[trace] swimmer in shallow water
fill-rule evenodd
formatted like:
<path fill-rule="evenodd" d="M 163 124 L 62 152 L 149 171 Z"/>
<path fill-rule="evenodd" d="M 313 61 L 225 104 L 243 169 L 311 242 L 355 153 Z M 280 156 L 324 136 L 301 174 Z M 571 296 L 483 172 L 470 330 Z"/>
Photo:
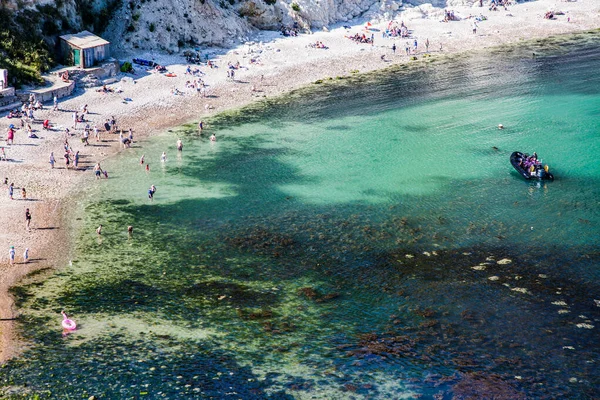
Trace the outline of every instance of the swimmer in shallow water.
<path fill-rule="evenodd" d="M 216 141 L 216 137 L 214 133 L 213 133 L 210 138 L 210 141 L 214 142 Z"/>

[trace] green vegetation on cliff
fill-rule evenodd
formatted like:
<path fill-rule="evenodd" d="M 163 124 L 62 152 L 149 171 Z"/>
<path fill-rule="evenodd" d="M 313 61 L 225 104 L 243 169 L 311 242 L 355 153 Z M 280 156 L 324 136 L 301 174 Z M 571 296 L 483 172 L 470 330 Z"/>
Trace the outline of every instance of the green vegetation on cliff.
<path fill-rule="evenodd" d="M 0 8 L 0 18 L 3 22 L 0 26 L 0 68 L 6 68 L 9 72 L 9 83 L 18 87 L 24 83 L 42 83 L 41 73 L 47 70 L 54 62 L 48 45 L 34 27 L 41 22 L 36 12 L 28 10 L 15 14 L 4 8 Z"/>
<path fill-rule="evenodd" d="M 74 0 L 76 13 L 68 19 L 64 11 L 64 0 L 57 0 L 53 3 L 39 4 L 34 7 L 25 8 L 21 7 L 16 11 L 0 6 L 0 66 L 9 70 L 9 78 L 10 84 L 18 87 L 23 84 L 34 83 L 42 83 L 41 74 L 59 62 L 58 45 L 57 41 L 59 35 L 76 32 L 85 29 L 98 34 L 105 30 L 112 16 L 120 6 L 122 0 L 108 0 L 100 2 L 95 6 L 93 0 Z"/>

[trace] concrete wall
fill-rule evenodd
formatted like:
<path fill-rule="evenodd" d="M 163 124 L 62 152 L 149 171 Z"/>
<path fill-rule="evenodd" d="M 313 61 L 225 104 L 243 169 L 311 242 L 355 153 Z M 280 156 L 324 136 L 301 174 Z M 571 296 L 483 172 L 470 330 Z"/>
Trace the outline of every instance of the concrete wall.
<path fill-rule="evenodd" d="M 1 89 L 0 90 L 0 98 L 5 97 L 11 97 L 15 95 L 15 89 L 12 87 L 7 87 L 9 88 Z"/>
<path fill-rule="evenodd" d="M 70 96 L 73 92 L 75 88 L 75 81 L 70 81 L 67 85 L 65 82 L 64 86 L 54 87 L 56 86 L 51 87 L 36 89 L 18 93 L 17 94 L 20 100 L 24 102 L 28 101 L 29 95 L 30 93 L 34 93 L 36 95 L 36 99 L 39 99 L 42 103 L 49 102 L 53 101 L 53 96 L 56 95 L 59 99 L 65 97 Z"/>

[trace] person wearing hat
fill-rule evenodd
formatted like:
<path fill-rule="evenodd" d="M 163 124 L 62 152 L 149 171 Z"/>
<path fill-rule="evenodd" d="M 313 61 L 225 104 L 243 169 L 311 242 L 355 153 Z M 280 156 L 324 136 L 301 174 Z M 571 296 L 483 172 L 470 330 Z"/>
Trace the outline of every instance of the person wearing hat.
<path fill-rule="evenodd" d="M 10 265 L 12 265 L 14 264 L 15 256 L 15 251 L 14 246 L 11 246 L 9 252 L 9 261 Z"/>

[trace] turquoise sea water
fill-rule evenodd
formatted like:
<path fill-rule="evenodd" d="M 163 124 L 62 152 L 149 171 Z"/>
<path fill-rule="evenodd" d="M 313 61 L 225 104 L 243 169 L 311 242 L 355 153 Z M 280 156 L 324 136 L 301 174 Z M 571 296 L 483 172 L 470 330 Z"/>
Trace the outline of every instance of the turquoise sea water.
<path fill-rule="evenodd" d="M 72 222 L 77 231 L 72 263 L 45 280 L 34 275 L 14 291 L 24 315 L 20 329 L 30 345 L 23 355 L 0 370 L 4 395 L 73 398 L 95 395 L 101 398 L 407 398 L 481 398 L 482 393 L 495 398 L 593 398 L 599 396 L 600 321 L 599 249 L 600 147 L 600 33 L 545 40 L 524 46 L 445 58 L 430 58 L 378 74 L 324 82 L 286 97 L 215 118 L 202 138 L 190 127 L 175 128 L 105 163 L 111 177 L 85 192 Z M 537 152 L 558 179 L 550 183 L 525 182 L 511 167 L 508 158 L 512 151 Z M 65 337 L 60 329 L 61 308 L 73 316 L 81 329 Z M 142 153 L 150 164 L 149 174 L 138 163 Z M 151 183 L 158 187 L 154 200 L 146 198 Z M 174 145 L 181 136 L 185 150 L 178 154 Z M 102 238 L 94 232 L 99 223 L 104 225 Z M 163 150 L 169 155 L 166 164 L 159 161 Z M 127 236 L 127 225 L 134 226 L 133 236 Z M 217 143 L 206 139 L 215 132 Z"/>

